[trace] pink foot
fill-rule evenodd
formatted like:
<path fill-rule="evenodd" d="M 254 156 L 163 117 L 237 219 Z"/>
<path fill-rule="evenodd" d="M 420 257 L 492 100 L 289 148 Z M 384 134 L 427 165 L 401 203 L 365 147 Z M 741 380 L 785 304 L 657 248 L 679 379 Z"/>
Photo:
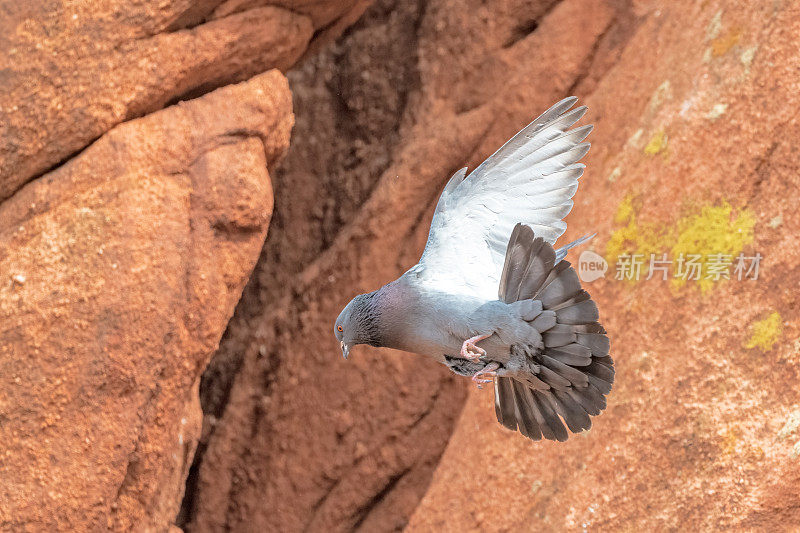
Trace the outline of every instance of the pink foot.
<path fill-rule="evenodd" d="M 475 343 L 488 338 L 492 335 L 492 334 L 478 335 L 464 341 L 461 350 L 461 355 L 462 357 L 471 361 L 477 361 L 481 356 L 486 355 L 486 351 L 481 348 L 477 347 Z"/>
<path fill-rule="evenodd" d="M 472 380 L 476 384 L 479 389 L 482 389 L 483 384 L 491 383 L 493 378 L 497 376 L 497 370 L 501 367 L 497 362 L 492 362 L 487 364 L 483 369 L 477 372 L 473 375 Z"/>

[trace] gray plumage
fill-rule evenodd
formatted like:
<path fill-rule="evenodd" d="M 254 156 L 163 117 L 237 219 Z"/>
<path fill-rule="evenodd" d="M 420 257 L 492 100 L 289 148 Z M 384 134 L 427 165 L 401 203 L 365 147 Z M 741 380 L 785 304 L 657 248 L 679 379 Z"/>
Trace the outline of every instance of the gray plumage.
<path fill-rule="evenodd" d="M 503 376 L 495 377 L 495 407 L 498 421 L 510 429 L 517 429 L 526 436 L 535 440 L 544 437 L 565 440 L 567 436 L 560 419 L 552 414 L 556 412 L 571 431 L 578 432 L 591 427 L 590 415 L 595 415 L 605 408 L 604 394 L 609 393 L 614 379 L 613 362 L 608 355 L 609 343 L 604 330 L 597 321 L 597 307 L 581 287 L 577 274 L 566 260 L 552 266 L 542 282 L 532 288 L 533 297 L 542 302 L 543 312 L 554 310 L 556 323 L 543 332 L 544 348 L 533 353 L 531 359 L 540 365 L 539 372 L 533 372 L 548 387 L 526 387 L 521 380 Z M 550 264 L 549 259 L 557 255 L 550 245 L 534 235 L 529 227 L 519 224 L 515 228 L 510 240 L 498 296 L 504 302 L 515 303 L 522 293 L 521 288 L 529 284 L 525 277 L 517 275 L 514 271 L 528 271 L 540 264 Z M 530 400 L 532 394 L 536 401 Z"/>
<path fill-rule="evenodd" d="M 597 307 L 580 283 L 577 274 L 565 258 L 567 250 L 590 239 L 590 235 L 555 250 L 552 244 L 567 228 L 562 219 L 569 212 L 584 166 L 577 162 L 590 148 L 584 141 L 592 126 L 569 129 L 586 111 L 585 106 L 570 110 L 576 99 L 567 98 L 546 111 L 468 175 L 465 168 L 458 171 L 446 185 L 435 210 L 428 241 L 420 262 L 398 279 L 373 292 L 355 297 L 336 319 L 335 334 L 346 358 L 352 345 L 363 344 L 393 348 L 432 356 L 458 374 L 477 377 L 488 371 L 494 379 L 496 417 L 501 424 L 532 439 L 566 440 L 568 433 L 589 429 L 592 417 L 603 410 L 615 375 L 605 330 L 600 326 Z M 475 345 L 482 355 L 461 351 Z M 466 339 L 481 339 L 467 346 Z"/>

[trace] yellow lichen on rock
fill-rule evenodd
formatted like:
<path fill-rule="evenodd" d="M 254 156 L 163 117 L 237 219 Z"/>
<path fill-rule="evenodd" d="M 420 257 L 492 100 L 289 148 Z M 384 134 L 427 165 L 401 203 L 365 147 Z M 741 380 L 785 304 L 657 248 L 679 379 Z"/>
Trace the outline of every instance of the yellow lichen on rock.
<path fill-rule="evenodd" d="M 653 134 L 653 135 L 644 149 L 644 153 L 647 155 L 655 155 L 665 151 L 668 146 L 668 139 L 664 130 L 659 130 Z"/>
<path fill-rule="evenodd" d="M 627 223 L 633 220 L 635 216 L 634 200 L 634 196 L 629 193 L 624 197 L 615 214 L 614 221 L 621 224 Z"/>
<path fill-rule="evenodd" d="M 727 201 L 718 206 L 703 206 L 699 214 L 682 217 L 677 224 L 677 238 L 671 249 L 672 259 L 676 260 L 681 257 L 700 256 L 698 260 L 701 276 L 696 281 L 702 292 L 707 292 L 718 281 L 724 277 L 714 278 L 708 274 L 709 267 L 715 259 L 729 261 L 729 267 L 736 260 L 736 256 L 742 252 L 745 247 L 753 241 L 754 216 L 750 211 L 745 209 L 734 215 L 732 206 Z M 679 277 L 673 280 L 674 287 L 679 287 L 685 284 L 687 280 Z"/>
<path fill-rule="evenodd" d="M 697 212 L 683 216 L 673 224 L 659 224 L 639 221 L 637 198 L 629 192 L 621 201 L 614 216 L 615 223 L 623 226 L 613 231 L 606 245 L 605 258 L 612 267 L 620 261 L 620 257 L 636 257 L 640 263 L 641 279 L 648 274 L 650 257 L 662 262 L 666 253 L 666 260 L 673 262 L 672 287 L 678 289 L 688 281 L 695 281 L 703 293 L 707 291 L 718 281 L 731 278 L 738 256 L 753 239 L 754 217 L 750 211 L 745 209 L 736 213 L 727 201 L 718 206 L 705 205 Z M 691 259 L 694 271 L 687 274 L 684 263 Z"/>
<path fill-rule="evenodd" d="M 751 326 L 751 333 L 750 338 L 745 342 L 745 347 L 749 349 L 758 348 L 763 351 L 769 351 L 778 341 L 782 332 L 782 319 L 779 311 L 774 311 L 766 317 L 760 320 L 754 322 Z"/>
<path fill-rule="evenodd" d="M 623 199 L 617 209 L 614 220 L 618 224 L 624 224 L 624 226 L 613 231 L 609 240 L 606 245 L 605 260 L 613 267 L 621 256 L 641 256 L 642 261 L 641 270 L 642 275 L 646 275 L 648 268 L 648 260 L 650 255 L 664 249 L 663 243 L 666 239 L 664 231 L 660 230 L 655 223 L 639 223 L 638 216 L 639 208 L 636 204 L 636 197 L 629 192 Z"/>

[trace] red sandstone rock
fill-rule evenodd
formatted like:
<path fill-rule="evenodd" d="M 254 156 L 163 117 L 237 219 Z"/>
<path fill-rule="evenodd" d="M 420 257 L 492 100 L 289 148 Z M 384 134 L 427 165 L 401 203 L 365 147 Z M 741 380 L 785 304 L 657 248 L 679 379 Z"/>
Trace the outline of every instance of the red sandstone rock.
<path fill-rule="evenodd" d="M 537 20 L 547 12 L 547 3 L 518 3 L 500 18 L 478 2 L 466 7 L 434 2 L 424 10 L 376 5 L 331 53 L 296 75 L 292 84 L 296 93 L 298 120 L 292 148 L 276 180 L 277 214 L 252 289 L 243 300 L 211 372 L 224 382 L 215 394 L 224 404 L 207 415 L 208 447 L 201 457 L 187 530 L 200 531 L 280 528 L 289 531 L 401 530 L 423 494 L 462 404 L 468 384 L 426 358 L 359 346 L 345 363 L 331 331 L 336 315 L 352 296 L 390 281 L 417 261 L 426 238 L 433 207 L 443 186 L 454 170 L 487 156 L 536 113 L 548 107 L 590 71 L 594 50 L 608 47 L 603 35 L 621 38 L 620 29 L 612 24 L 617 11 L 602 2 L 576 2 L 550 12 L 532 35 L 522 31 L 516 9 Z"/>
<path fill-rule="evenodd" d="M 293 120 L 288 85 L 280 73 L 273 71 L 114 128 L 68 163 L 27 185 L 0 206 L 0 442 L 4 453 L 0 462 L 0 526 L 9 530 L 165 530 L 176 514 L 201 422 L 196 390 L 200 375 L 219 341 L 261 247 L 271 215 L 272 193 L 267 169 L 285 152 Z"/>
<path fill-rule="evenodd" d="M 780 530 L 792 528 L 798 517 L 798 397 L 797 176 L 798 12 L 789 2 L 737 7 L 722 2 L 550 1 L 395 3 L 385 0 L 341 41 L 291 74 L 299 115 L 292 149 L 276 178 L 276 215 L 262 259 L 206 380 L 203 453 L 181 521 L 188 529 L 389 530 L 437 530 L 717 529 Z M 251 207 L 265 200 L 262 144 L 241 129 L 261 100 L 227 93 L 217 103 L 237 112 L 187 113 L 189 104 L 116 129 L 62 168 L 31 183 L 0 207 L 0 334 L 0 440 L 12 443 L 10 460 L 0 457 L 0 521 L 3 527 L 166 527 L 174 517 L 199 423 L 193 388 L 227 320 L 263 234 L 263 215 Z M 598 230 L 593 246 L 601 254 L 620 223 L 614 220 L 625 197 L 634 197 L 639 227 L 673 228 L 705 206 L 729 204 L 755 218 L 753 249 L 767 257 L 759 282 L 722 284 L 705 294 L 652 282 L 624 285 L 609 279 L 590 284 L 611 335 L 618 375 L 608 408 L 588 434 L 560 443 L 532 443 L 496 425 L 489 392 L 470 394 L 461 415 L 468 384 L 418 356 L 359 348 L 348 363 L 340 360 L 330 324 L 349 297 L 392 279 L 418 259 L 434 203 L 449 174 L 466 163 L 473 167 L 541 110 L 569 93 L 589 104 L 594 144 L 565 239 Z M 254 61 L 267 34 L 240 41 L 228 25 L 239 19 L 248 35 L 250 14 L 274 13 L 304 36 L 290 54 L 303 54 L 357 16 L 364 3 L 291 2 L 291 14 L 248 0 L 185 2 L 158 9 L 149 4 L 121 16 L 96 5 L 76 20 L 91 20 L 83 47 L 137 47 L 139 41 L 186 39 L 220 27 L 238 47 L 207 71 L 191 66 L 200 90 L 233 79 L 227 61 Z M 75 127 L 51 141 L 61 155 L 37 160 L 50 110 L 39 103 L 19 112 L 0 97 L 11 139 L 24 134 L 30 143 L 3 148 L 0 169 L 12 156 L 31 167 L 23 176 L 0 174 L 7 193 L 130 115 L 127 88 L 106 98 L 116 117 L 83 141 L 64 147 L 96 123 L 72 111 L 57 127 Z M 0 44 L 42 42 L 42 52 L 16 51 L 33 67 L 54 51 L 55 72 L 74 65 L 28 21 L 43 18 L 29 2 L 7 6 Z M 192 123 L 231 123 L 226 133 L 207 133 L 209 150 L 184 146 L 186 134 L 136 136 L 137 129 L 156 120 L 172 132 Z M 749 348 L 753 323 L 777 312 L 781 326 L 771 349 Z M 70 17 L 43 21 L 53 41 L 69 42 Z M 83 85 L 105 75 L 99 60 L 76 74 Z M 231 185 L 229 168 L 250 178 Z M 176 96 L 153 90 L 159 106 Z M 90 158 L 101 145 L 105 159 Z M 307 49 L 310 27 L 318 36 Z"/>
<path fill-rule="evenodd" d="M 225 84 L 241 81 L 271 68 L 287 69 L 298 60 L 314 36 L 315 49 L 334 38 L 359 16 L 369 2 L 352 0 L 344 2 L 298 1 L 271 2 L 223 0 L 148 2 L 117 1 L 62 4 L 38 0 L 19 1 L 0 1 L 0 201 L 10 196 L 24 183 L 64 161 L 118 123 L 155 111 L 177 99 L 193 97 Z"/>
<path fill-rule="evenodd" d="M 794 141 L 799 138 L 800 64 L 796 38 L 800 28 L 797 6 L 782 4 L 706 2 L 639 2 L 636 7 L 641 23 L 613 66 L 593 85 L 578 84 L 575 91 L 591 109 L 586 118 L 596 124 L 584 177 L 572 212 L 568 237 L 596 230 L 595 249 L 602 253 L 611 235 L 622 224 L 614 219 L 627 195 L 636 198 L 637 232 L 684 231 L 679 222 L 702 212 L 702 207 L 730 204 L 735 213 L 750 212 L 755 222 L 749 253 L 759 252 L 765 257 L 758 281 L 723 281 L 704 294 L 692 286 L 676 289 L 659 280 L 622 283 L 609 278 L 589 285 L 610 335 L 617 373 L 607 412 L 596 418 L 590 432 L 564 443 L 532 443 L 496 425 L 489 392 L 472 393 L 429 489 L 409 524 L 408 531 L 455 531 L 592 530 L 607 531 L 720 530 L 788 531 L 800 520 L 798 406 L 800 310 L 797 293 L 800 217 L 796 207 L 800 156 Z M 763 335 L 769 349 L 751 347 L 752 324 L 777 311 L 782 328 Z M 702 226 L 703 231 L 726 231 L 727 219 L 717 227 Z"/>
<path fill-rule="evenodd" d="M 287 530 L 401 530 L 418 496 L 428 491 L 407 526 L 414 531 L 632 529 L 789 529 L 797 519 L 797 441 L 798 307 L 796 293 L 798 216 L 794 208 L 800 163 L 791 143 L 797 136 L 797 12 L 788 4 L 733 7 L 722 3 L 566 2 L 432 2 L 414 20 L 410 53 L 418 80 L 404 95 L 398 138 L 370 125 L 384 120 L 379 102 L 393 91 L 379 89 L 402 54 L 373 55 L 354 46 L 360 35 L 399 40 L 377 8 L 343 40 L 329 64 L 321 60 L 319 73 L 337 92 L 333 102 L 311 69 L 293 85 L 301 93 L 296 141 L 280 182 L 279 228 L 274 225 L 249 298 L 242 302 L 221 357 L 244 354 L 220 420 L 209 420 L 208 453 L 201 462 L 192 524 L 198 531 L 279 524 Z M 348 297 L 394 278 L 418 258 L 435 198 L 452 171 L 466 163 L 473 167 L 547 105 L 575 93 L 591 107 L 587 120 L 598 125 L 565 240 L 598 230 L 593 246 L 601 254 L 620 223 L 613 221 L 626 195 L 635 196 L 642 223 L 671 229 L 706 206 L 731 204 L 736 212 L 747 207 L 755 218 L 754 242 L 747 247 L 769 258 L 758 283 L 723 283 L 704 295 L 694 286 L 678 290 L 656 281 L 625 285 L 609 279 L 590 284 L 611 335 L 618 375 L 608 408 L 588 434 L 560 443 L 532 443 L 497 426 L 489 392 L 472 393 L 429 488 L 430 466 L 443 446 L 440 428 L 462 406 L 460 392 L 423 358 L 365 348 L 342 363 L 329 326 Z M 747 347 L 753 323 L 777 310 L 783 327 L 771 351 Z M 371 167 L 366 160 L 384 157 L 386 169 Z M 305 215 L 300 207 L 317 201 L 313 212 Z M 344 124 L 371 116 L 349 130 Z M 263 302 L 279 302 L 262 312 Z"/>

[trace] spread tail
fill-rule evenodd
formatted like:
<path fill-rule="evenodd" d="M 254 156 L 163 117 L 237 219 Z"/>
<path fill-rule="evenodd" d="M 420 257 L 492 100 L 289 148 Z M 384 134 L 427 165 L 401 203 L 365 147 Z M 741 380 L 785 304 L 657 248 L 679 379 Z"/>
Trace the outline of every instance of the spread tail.
<path fill-rule="evenodd" d="M 546 439 L 564 441 L 569 436 L 566 428 L 575 433 L 592 427 L 590 416 L 598 415 L 606 406 L 605 396 L 610 392 L 614 378 L 613 360 L 609 355 L 609 340 L 603 327 L 599 324 L 597 307 L 586 291 L 582 289 L 577 274 L 568 261 L 563 260 L 568 249 L 594 236 L 584 237 L 556 251 L 527 225 L 517 224 L 509 241 L 499 289 L 499 298 L 507 303 L 530 299 L 542 301 L 542 310 L 555 314 L 555 323 L 550 322 L 542 332 L 544 348 L 530 353 L 532 366 L 538 372 L 525 383 L 511 377 L 495 377 L 495 408 L 498 421 L 509 429 L 516 430 L 534 440 Z"/>

